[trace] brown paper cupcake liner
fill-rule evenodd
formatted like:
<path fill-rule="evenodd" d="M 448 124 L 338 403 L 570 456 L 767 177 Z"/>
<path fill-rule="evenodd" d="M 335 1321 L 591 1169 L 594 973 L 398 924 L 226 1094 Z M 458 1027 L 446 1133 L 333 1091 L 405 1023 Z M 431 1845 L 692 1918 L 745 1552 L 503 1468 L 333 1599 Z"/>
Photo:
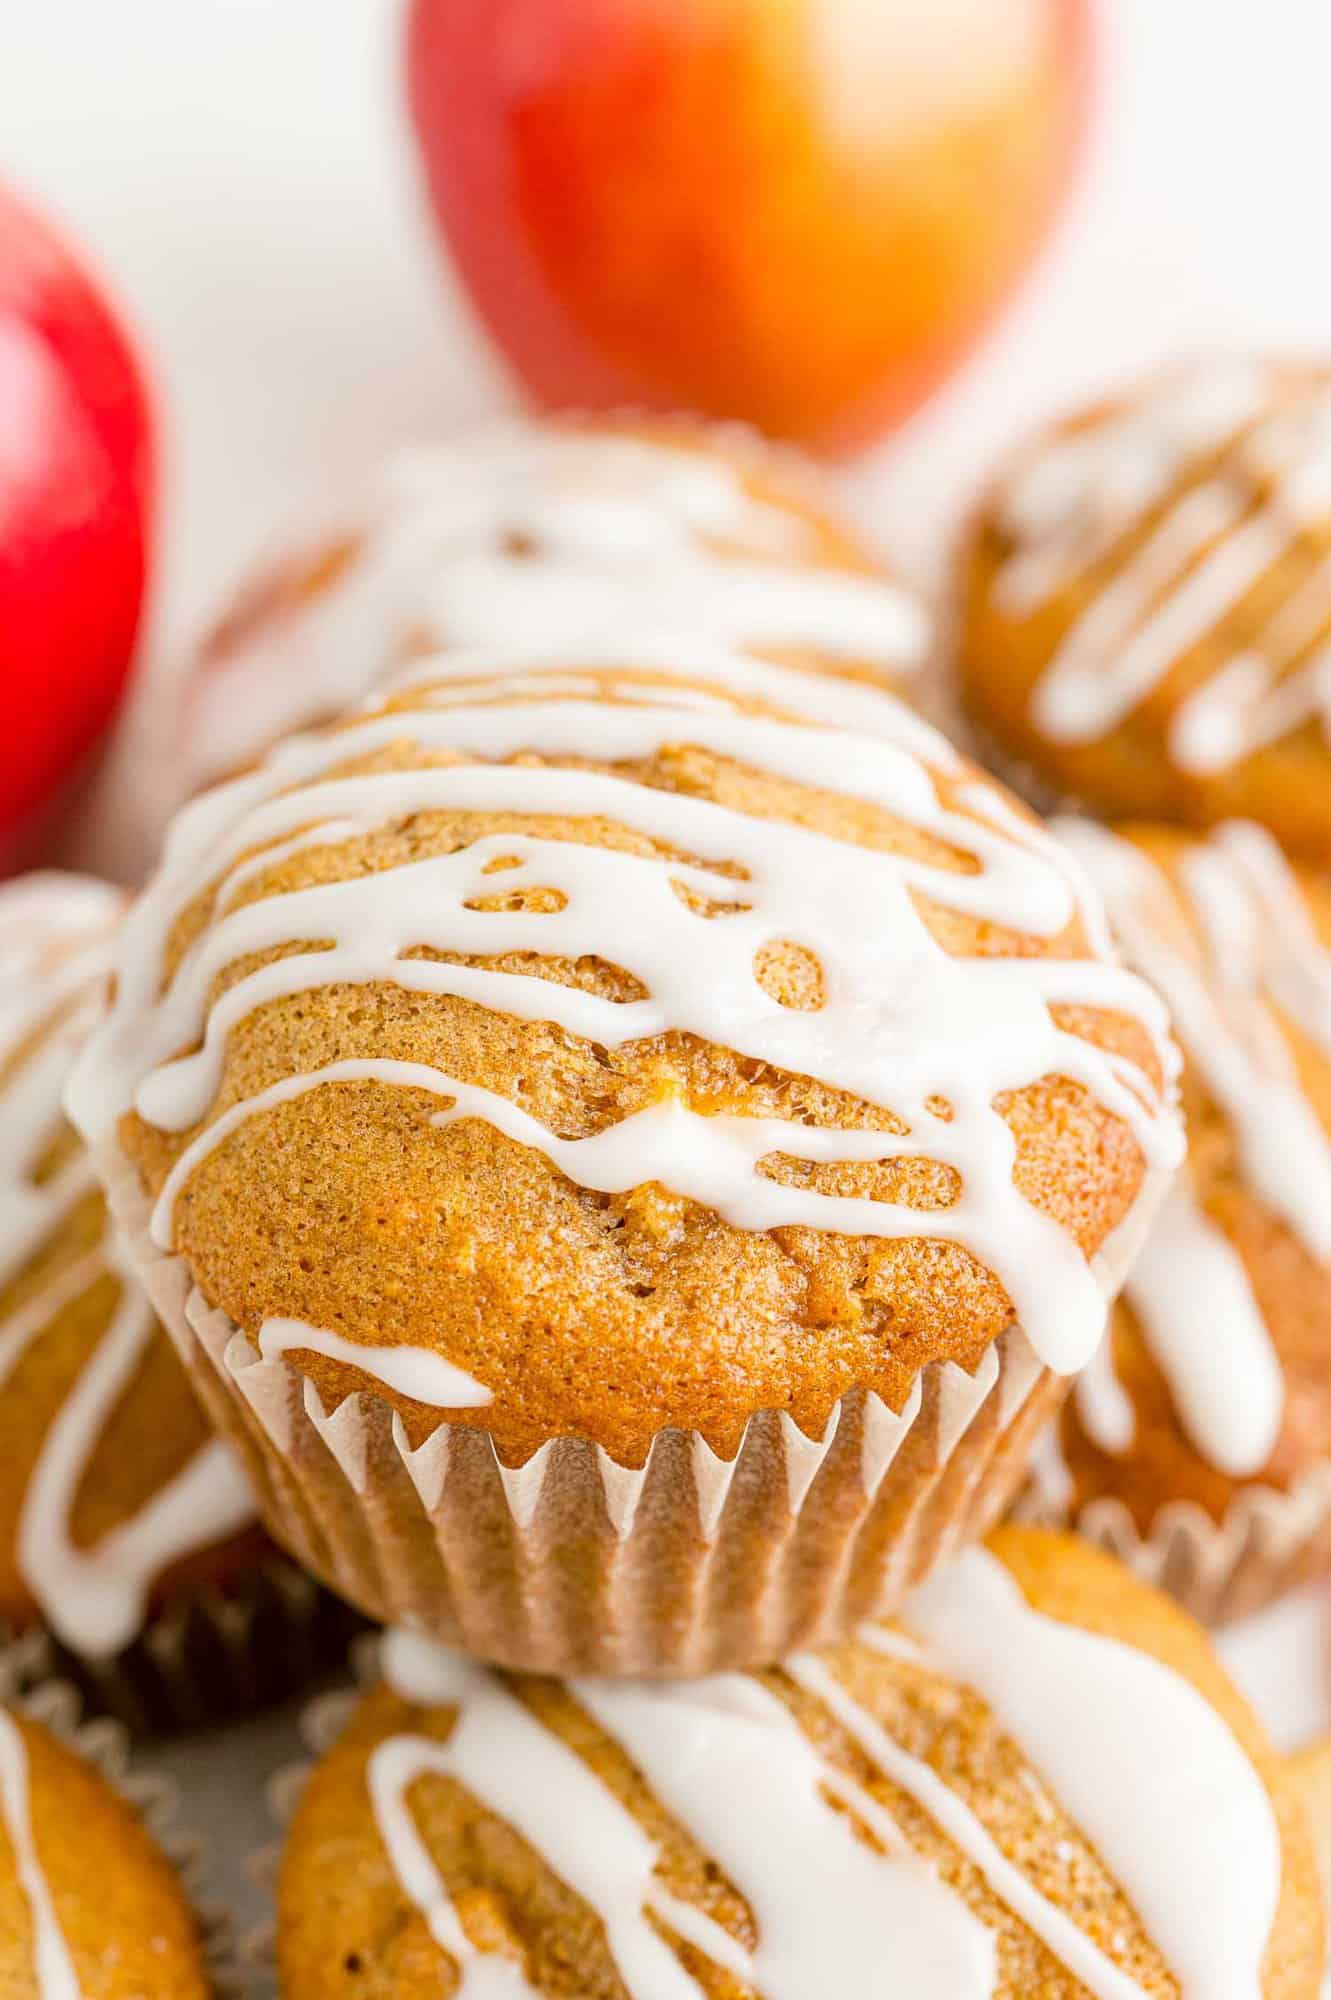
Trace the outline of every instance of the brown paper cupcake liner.
<path fill-rule="evenodd" d="M 171 1779 L 131 1759 L 129 1732 L 111 1716 L 87 1717 L 78 1689 L 65 1680 L 47 1679 L 32 1685 L 33 1649 L 30 1635 L 0 1650 L 0 1702 L 38 1723 L 95 1769 L 140 1819 L 179 1878 L 198 1924 L 211 1991 L 221 2000 L 237 2000 L 246 1990 L 246 1978 L 231 1919 L 224 1910 L 208 1901 L 203 1889 L 206 1843 L 201 1835 L 181 1823 L 179 1790 Z"/>
<path fill-rule="evenodd" d="M 1121 1560 L 1142 1579 L 1168 1592 L 1201 1621 L 1214 1626 L 1251 1614 L 1289 1590 L 1331 1568 L 1331 1459 L 1310 1466 L 1287 1491 L 1257 1485 L 1237 1493 L 1219 1524 L 1194 1502 L 1178 1501 L 1163 1507 L 1143 1534 L 1122 1500 L 1100 1496 L 1072 1514 L 1033 1479 L 1016 1501 L 1015 1516 L 1038 1525 L 1068 1527 Z"/>
<path fill-rule="evenodd" d="M 76 1654 L 42 1626 L 19 1634 L 0 1626 L 0 1648 L 20 1686 L 55 1677 L 75 1688 L 87 1713 L 111 1716 L 136 1736 L 163 1735 L 250 1715 L 302 1691 L 339 1660 L 362 1621 L 349 1605 L 323 1588 L 276 1548 L 234 1583 L 187 1592 L 160 1608 L 130 1646 L 104 1659 Z"/>
<path fill-rule="evenodd" d="M 623 1467 L 587 1439 L 554 1438 L 521 1467 L 505 1467 L 486 1431 L 444 1423 L 414 1449 L 391 1403 L 369 1391 L 350 1396 L 328 1414 L 312 1384 L 286 1361 L 265 1361 L 229 1316 L 206 1305 L 182 1259 L 156 1249 L 148 1233 L 149 1206 L 129 1165 L 112 1145 L 98 1162 L 130 1254 L 218 1429 L 243 1456 L 267 1527 L 313 1573 L 378 1622 L 405 1624 L 498 1665 L 545 1673 L 686 1674 L 764 1663 L 890 1612 L 952 1547 L 983 1535 L 1013 1497 L 1034 1438 L 1060 1402 L 1068 1384 L 1043 1369 L 1016 1327 L 986 1351 L 973 1377 L 951 1363 L 924 1368 L 899 1416 L 872 1394 L 852 1392 L 834 1409 L 822 1439 L 808 1439 L 783 1412 L 752 1417 L 733 1459 L 719 1459 L 697 1433 L 659 1432 L 641 1469 Z"/>

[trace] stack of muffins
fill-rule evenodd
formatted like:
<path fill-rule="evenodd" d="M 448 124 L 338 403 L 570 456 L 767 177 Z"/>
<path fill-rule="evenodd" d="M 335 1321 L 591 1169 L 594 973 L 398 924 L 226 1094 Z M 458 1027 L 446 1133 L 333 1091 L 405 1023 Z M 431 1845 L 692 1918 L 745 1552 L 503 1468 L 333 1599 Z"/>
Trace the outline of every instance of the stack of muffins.
<path fill-rule="evenodd" d="M 379 1674 L 304 1788 L 282 1863 L 277 1951 L 287 2000 L 393 1993 L 597 2000 L 1213 1996 L 1298 2000 L 1317 1991 L 1323 1936 L 1312 1852 L 1292 1783 L 1189 1616 L 1084 1542 L 1030 1527 L 993 1529 L 1084 1368 L 1144 1454 L 1151 1425 L 1116 1318 L 1111 1372 L 1095 1359 L 1110 1309 L 1152 1326 L 1162 1232 L 1202 1226 L 1180 1191 L 1179 1062 L 1158 984 L 1176 1011 L 1217 1187 L 1266 1145 L 1237 1055 L 1197 1056 L 1203 1002 L 1236 1038 L 1268 985 L 1294 1025 L 1314 1018 L 1315 891 L 1250 830 L 1216 836 L 1255 906 L 1278 893 L 1307 924 L 1246 922 L 1231 996 L 1137 946 L 1138 872 L 1181 882 L 1211 920 L 1197 841 L 1082 834 L 1064 844 L 901 698 L 922 679 L 929 633 L 915 603 L 823 514 L 792 467 L 727 434 L 576 425 L 514 429 L 398 467 L 366 513 L 267 576 L 205 650 L 177 746 L 189 783 L 224 776 L 176 816 L 155 878 L 118 930 L 110 1008 L 78 1052 L 65 1101 L 111 1204 L 117 1282 L 142 1285 L 225 1449 L 278 1543 L 390 1633 Z M 1253 1363 L 1237 1416 L 1204 1389 L 1176 1391 L 1236 1462 L 1282 1432 L 1271 1375 Z M 34 1923 L 47 1904 L 5 1789 L 10 1841 Z M 1290 1132 L 1306 1070 L 1289 1054 Z"/>
<path fill-rule="evenodd" d="M 1027 791 L 1112 822 L 1066 821 L 1059 827 L 1104 894 L 1119 949 L 1168 1001 L 1186 1059 L 1182 1085 L 1190 1155 L 1114 1314 L 1110 1336 L 1040 1457 L 1039 1511 L 1073 1522 L 1211 1620 L 1236 1616 L 1331 1563 L 1331 770 L 1331 374 L 1251 359 L 1223 358 L 1171 370 L 1039 438 L 1003 476 L 978 519 L 968 555 L 959 667 L 968 713 Z"/>

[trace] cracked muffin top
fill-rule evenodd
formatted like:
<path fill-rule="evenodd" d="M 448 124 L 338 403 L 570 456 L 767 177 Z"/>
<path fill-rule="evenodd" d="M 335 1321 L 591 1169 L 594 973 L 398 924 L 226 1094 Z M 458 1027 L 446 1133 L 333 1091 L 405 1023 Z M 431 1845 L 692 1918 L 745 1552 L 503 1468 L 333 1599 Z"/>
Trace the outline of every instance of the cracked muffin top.
<path fill-rule="evenodd" d="M 420 1433 L 441 1419 L 482 1425 L 512 1461 L 556 1435 L 579 1434 L 638 1464 L 662 1427 L 688 1428 L 729 1456 L 752 1413 L 777 1407 L 816 1437 L 847 1390 L 863 1387 L 900 1411 L 928 1362 L 975 1367 L 1014 1319 L 1045 1364 L 1081 1366 L 1178 1148 L 1171 1049 L 1154 995 L 1109 960 L 1095 898 L 1036 822 L 891 695 L 726 654 L 677 676 L 631 664 L 508 678 L 468 662 L 430 662 L 364 711 L 277 748 L 257 771 L 197 800 L 175 823 L 162 868 L 122 934 L 115 1010 L 84 1058 L 70 1104 L 103 1160 L 126 1157 L 152 1213 L 156 1247 L 178 1253 L 198 1289 L 268 1354 L 289 1353 L 329 1402 L 370 1381 Z"/>

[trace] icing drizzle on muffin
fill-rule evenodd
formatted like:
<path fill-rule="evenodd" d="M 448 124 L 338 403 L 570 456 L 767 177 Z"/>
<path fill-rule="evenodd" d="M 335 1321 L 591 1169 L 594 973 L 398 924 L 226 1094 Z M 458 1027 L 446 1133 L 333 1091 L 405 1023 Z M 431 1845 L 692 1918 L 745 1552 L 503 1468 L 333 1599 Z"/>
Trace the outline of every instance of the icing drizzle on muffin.
<path fill-rule="evenodd" d="M 770 2000 L 806 2000 L 811 1992 L 985 2000 L 997 1983 L 994 1935 L 926 1864 L 885 1804 L 817 1748 L 774 1692 L 741 1673 L 668 1684 L 570 1680 L 572 1698 L 626 1754 L 663 1806 L 729 1880 L 752 1913 L 755 1936 L 749 1945 L 660 1883 L 656 1843 L 600 1777 L 494 1673 L 399 1632 L 384 1649 L 388 1685 L 413 1705 L 458 1711 L 449 1735 L 390 1735 L 372 1750 L 365 1774 L 378 1829 L 400 1886 L 460 1971 L 460 1995 L 528 2000 L 533 1991 L 516 1961 L 473 1944 L 413 1818 L 409 1789 L 429 1773 L 448 1777 L 519 1834 L 599 1916 L 619 1975 L 636 2000 L 692 2000 L 699 1988 L 658 1925 Z M 1034 1611 L 1001 1561 L 972 1549 L 937 1573 L 907 1605 L 900 1630 L 866 1628 L 860 1640 L 974 1690 L 1117 1882 L 1188 2000 L 1256 2000 L 1281 1880 L 1280 1842 L 1267 1792 L 1228 1726 L 1186 1679 L 1148 1654 Z M 1041 1890 L 938 1769 L 911 1753 L 818 1654 L 798 1655 L 783 1670 L 838 1721 L 874 1769 L 905 1794 L 977 1869 L 994 1895 L 1097 2000 L 1139 2000 L 1141 1989 L 1115 1959 L 1115 1940 L 1098 1941 Z"/>
<path fill-rule="evenodd" d="M 141 1362 L 157 1323 L 108 1226 L 90 1250 L 57 1265 L 49 1277 L 0 1322 L 0 1386 L 60 1313 L 109 1273 L 118 1281 L 118 1297 L 109 1322 L 47 1430 L 25 1491 L 18 1526 L 17 1564 L 45 1622 L 74 1649 L 94 1656 L 118 1651 L 141 1629 L 150 1584 L 178 1558 L 233 1533 L 253 1519 L 253 1504 L 229 1450 L 219 1440 L 208 1444 L 134 1516 L 89 1548 L 75 1546 L 70 1529 L 74 1503 L 98 1439 Z M 40 873 L 0 889 L 0 1241 L 0 1290 L 20 1278 L 96 1184 L 83 1147 L 43 1178 L 40 1169 L 62 1131 L 61 1093 L 78 1049 L 102 1011 L 111 937 L 123 903 L 117 891 L 90 879 Z"/>
<path fill-rule="evenodd" d="M 1203 645 L 1214 657 L 1200 682 L 1184 690 L 1168 724 L 1168 751 L 1180 772 L 1212 777 L 1310 721 L 1331 732 L 1331 384 L 1305 381 L 1292 387 L 1260 361 L 1234 359 L 1167 371 L 1147 393 L 1084 425 L 1046 438 L 1022 458 L 999 492 L 994 520 L 1010 546 L 992 585 L 995 605 L 1014 620 L 1031 617 L 1064 591 L 1090 596 L 1056 646 L 1031 694 L 1031 720 L 1055 744 L 1088 745 L 1108 735 L 1154 695 L 1184 657 Z M 1291 579 L 1274 606 L 1264 587 L 1276 565 L 1289 562 Z"/>
<path fill-rule="evenodd" d="M 931 932 L 921 904 L 1048 940 L 1079 920 L 1096 939 L 1096 910 L 1063 853 L 895 698 L 871 695 L 875 728 L 850 731 L 741 710 L 720 674 L 701 686 L 665 681 L 618 700 L 613 672 L 598 699 L 545 699 L 539 675 L 525 675 L 522 699 L 458 700 L 458 677 L 422 662 L 414 686 L 342 727 L 279 746 L 258 771 L 194 802 L 175 822 L 160 873 L 123 932 L 116 1008 L 82 1060 L 69 1102 L 85 1133 L 104 1140 L 129 1108 L 163 1132 L 191 1134 L 159 1195 L 153 1226 L 160 1247 L 172 1248 L 174 1203 L 190 1175 L 244 1121 L 271 1105 L 352 1077 L 428 1090 L 442 1100 L 437 1123 L 475 1117 L 545 1156 L 576 1184 L 610 1193 L 656 1181 L 750 1231 L 793 1224 L 839 1233 L 959 1242 L 1000 1278 L 1031 1341 L 1049 1366 L 1078 1367 L 1099 1338 L 1122 1247 L 1111 1244 L 1092 1268 L 1072 1236 L 1024 1197 L 1014 1178 L 1015 1139 L 994 1100 L 1050 1075 L 1066 1076 L 1127 1125 L 1156 1171 L 1177 1163 L 1178 1133 L 1167 1098 L 1175 1064 L 1159 1002 L 1131 975 L 1095 957 L 952 957 Z M 279 1079 L 258 1094 L 215 1110 L 230 1031 L 264 1003 L 340 983 L 384 982 L 559 1026 L 608 1048 L 676 1030 L 883 1107 L 903 1131 L 827 1129 L 797 1121 L 706 1114 L 670 1094 L 588 1138 L 561 1139 L 507 1097 L 428 1067 L 370 1056 Z M 618 775 L 615 767 L 681 744 L 805 787 L 868 801 L 968 859 L 964 870 L 871 848 Z M 638 851 L 537 838 L 519 827 L 386 871 L 238 902 L 237 890 L 281 857 L 441 808 L 606 821 L 631 831 Z M 761 1167 L 773 1155 L 816 1163 L 926 1157 L 951 1167 L 961 1185 L 953 1205 L 923 1208 L 831 1194 L 771 1178 Z M 1056 1025 L 1058 1004 L 1124 1013 L 1149 1031 L 1165 1093 L 1134 1063 Z M 617 1001 L 493 963 L 510 953 L 612 962 L 634 978 L 645 997 Z M 754 960 L 773 941 L 795 941 L 820 966 L 822 1005 L 806 1010 L 780 1005 L 759 982 Z M 460 761 L 350 772 L 344 767 L 407 739 L 424 756 L 452 753 Z M 178 916 L 205 894 L 211 917 L 167 978 L 167 950 Z M 504 892 L 545 891 L 541 907 L 474 908 L 494 890 L 497 867 Z M 283 950 L 217 994 L 217 977 L 241 959 Z M 672 855 L 724 856 L 726 872 Z"/>
<path fill-rule="evenodd" d="M 30 1812 L 27 1748 L 18 1725 L 0 1708 L 0 1806 L 19 1881 L 28 1905 L 33 1933 L 33 1967 L 41 2000 L 82 2000 L 82 1991 L 36 1847 Z"/>
<path fill-rule="evenodd" d="M 718 432 L 718 449 L 707 450 L 613 429 L 513 421 L 389 461 L 359 522 L 340 538 L 350 551 L 306 596 L 222 643 L 200 670 L 187 723 L 194 780 L 236 769 L 279 735 L 366 695 L 411 651 L 461 647 L 577 649 L 626 631 L 691 634 L 742 648 L 815 651 L 833 661 L 858 662 L 894 678 L 919 669 L 928 645 L 928 621 L 911 594 L 883 576 L 836 567 L 820 557 L 817 529 L 796 510 L 756 497 L 746 484 L 745 463 L 766 464 L 749 441 Z"/>
<path fill-rule="evenodd" d="M 1331 955 L 1314 930 L 1295 875 L 1270 835 L 1251 823 L 1229 822 L 1186 848 L 1173 879 L 1136 843 L 1089 822 L 1068 819 L 1054 825 L 1105 897 L 1112 927 L 1126 958 L 1165 996 L 1187 1060 L 1233 1132 L 1239 1170 L 1251 1191 L 1321 1264 L 1331 1263 L 1331 1144 L 1300 1082 L 1292 1051 L 1278 1017 L 1283 1014 L 1331 1060 Z M 1162 1210 L 1123 1291 L 1166 1382 L 1185 1432 L 1205 1459 L 1232 1477 L 1253 1477 L 1270 1459 L 1284 1414 L 1285 1385 L 1281 1366 L 1245 1268 L 1225 1233 L 1196 1198 L 1185 1167 Z M 1102 1449 L 1118 1456 L 1130 1448 L 1135 1430 L 1131 1406 L 1114 1379 L 1108 1342 L 1076 1389 L 1078 1410 L 1089 1437 Z"/>

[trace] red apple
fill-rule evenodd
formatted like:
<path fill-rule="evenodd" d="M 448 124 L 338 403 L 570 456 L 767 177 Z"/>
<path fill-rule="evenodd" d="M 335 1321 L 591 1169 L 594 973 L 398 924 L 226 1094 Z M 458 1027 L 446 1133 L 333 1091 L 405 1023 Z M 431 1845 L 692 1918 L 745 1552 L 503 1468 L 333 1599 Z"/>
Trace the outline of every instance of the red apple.
<path fill-rule="evenodd" d="M 552 404 L 683 406 L 824 446 L 843 447 L 901 419 L 964 354 L 1033 256 L 1065 186 L 1085 112 L 1089 0 L 413 0 L 408 19 L 408 90 L 433 204 L 461 272 L 492 333 L 536 398 Z"/>
<path fill-rule="evenodd" d="M 134 348 L 101 290 L 68 244 L 31 208 L 0 186 L 0 873 L 29 857 L 68 786 L 85 770 L 115 710 L 129 670 L 145 589 L 153 465 L 151 412 Z"/>

